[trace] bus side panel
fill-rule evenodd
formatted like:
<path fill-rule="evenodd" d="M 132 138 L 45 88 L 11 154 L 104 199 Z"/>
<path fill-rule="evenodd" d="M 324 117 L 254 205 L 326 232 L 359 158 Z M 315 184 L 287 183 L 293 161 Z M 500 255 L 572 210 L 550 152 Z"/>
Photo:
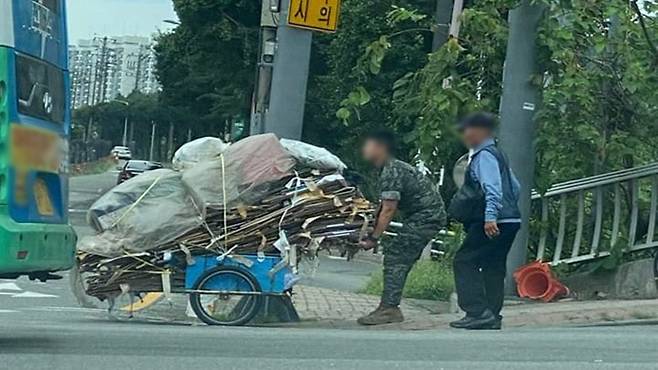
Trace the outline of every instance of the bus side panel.
<path fill-rule="evenodd" d="M 75 245 L 77 241 L 76 234 L 70 225 L 33 224 L 20 224 L 15 222 L 7 215 L 8 211 L 6 206 L 0 206 L 0 276 L 11 274 L 27 274 L 35 272 L 52 272 L 66 270 L 74 266 L 75 256 Z"/>
<path fill-rule="evenodd" d="M 16 181 L 15 176 L 10 176 L 16 169 L 9 154 L 12 150 L 12 132 L 15 127 L 35 130 L 30 123 L 24 125 L 18 122 L 19 118 L 16 111 L 16 92 L 14 56 L 14 49 L 0 47 L 0 277 L 9 277 L 39 272 L 51 272 L 69 269 L 74 263 L 76 236 L 74 230 L 66 222 L 66 174 L 63 172 L 61 179 L 58 173 L 59 165 L 41 163 L 42 168 L 28 171 L 23 194 L 31 202 L 25 222 L 18 222 L 13 218 L 10 204 L 15 203 L 16 191 L 14 186 Z M 20 152 L 39 167 L 39 159 L 48 157 L 31 157 L 39 151 L 29 151 L 32 138 L 22 144 L 24 150 Z M 50 203 L 42 198 L 40 207 L 34 191 L 51 193 Z M 49 134 L 63 139 L 57 131 Z M 24 133 L 23 137 L 31 137 L 32 132 Z M 38 142 L 44 141 L 35 133 Z"/>
<path fill-rule="evenodd" d="M 12 88 L 12 84 L 9 78 L 9 55 L 12 50 L 4 47 L 0 47 L 0 204 L 8 204 L 8 156 L 7 139 L 8 135 L 10 114 L 9 104 L 13 99 Z"/>
<path fill-rule="evenodd" d="M 52 66 L 8 49 L 6 61 L 8 75 L 17 77 L 9 80 L 9 90 L 11 94 L 8 100 L 9 121 L 4 138 L 6 144 L 4 152 L 7 160 L 5 162 L 8 185 L 6 196 L 10 214 L 14 221 L 21 223 L 35 223 L 64 224 L 68 222 L 68 137 L 70 117 L 70 98 L 68 72 L 57 70 Z M 49 86 L 49 82 L 56 73 L 59 82 L 48 91 L 51 104 L 59 107 L 57 122 L 46 121 L 48 115 L 42 103 L 45 96 L 37 94 L 30 106 L 30 115 L 20 113 L 18 107 L 20 94 L 19 84 L 23 84 L 23 100 L 27 99 L 30 86 Z M 61 91 L 56 100 L 53 94 L 54 90 Z M 38 76 L 44 80 L 33 80 L 34 76 Z"/>

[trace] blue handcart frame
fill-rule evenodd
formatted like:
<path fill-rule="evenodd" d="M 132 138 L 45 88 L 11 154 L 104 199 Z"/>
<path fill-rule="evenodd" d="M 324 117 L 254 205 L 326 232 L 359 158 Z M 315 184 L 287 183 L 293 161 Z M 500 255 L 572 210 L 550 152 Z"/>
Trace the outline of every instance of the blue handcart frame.
<path fill-rule="evenodd" d="M 197 317 L 208 325 L 224 325 L 235 326 L 247 324 L 256 316 L 261 309 L 265 296 L 282 296 L 286 294 L 288 279 L 292 277 L 292 271 L 283 258 L 277 256 L 239 255 L 222 257 L 214 256 L 200 256 L 194 257 L 194 263 L 188 265 L 186 269 L 185 282 L 185 293 L 189 294 L 190 304 Z"/>

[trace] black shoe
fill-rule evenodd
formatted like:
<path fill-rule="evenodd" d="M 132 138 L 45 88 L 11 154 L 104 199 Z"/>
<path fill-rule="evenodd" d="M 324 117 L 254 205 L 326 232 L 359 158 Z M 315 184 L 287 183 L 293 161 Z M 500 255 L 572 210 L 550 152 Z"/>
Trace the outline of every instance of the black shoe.
<path fill-rule="evenodd" d="M 466 326 L 465 329 L 470 330 L 494 330 L 496 326 L 501 326 L 502 322 L 498 316 L 494 315 L 491 311 L 487 309 L 479 316 L 470 321 Z"/>
<path fill-rule="evenodd" d="M 501 330 L 502 328 L 503 315 L 497 315 L 497 319 L 496 322 L 493 323 L 491 329 L 489 330 Z"/>
<path fill-rule="evenodd" d="M 473 318 L 466 315 L 466 316 L 459 320 L 451 322 L 449 325 L 450 327 L 458 329 L 462 329 L 465 328 L 468 323 L 473 320 Z"/>
<path fill-rule="evenodd" d="M 484 329 L 494 330 L 496 326 L 500 326 L 500 321 L 498 317 L 494 315 L 491 311 L 487 309 L 481 314 L 477 316 L 471 316 L 467 315 L 463 319 L 450 323 L 450 326 L 454 328 L 472 330 L 486 330 Z"/>
<path fill-rule="evenodd" d="M 480 327 L 472 328 L 467 328 L 470 330 L 501 330 L 502 328 L 502 319 L 498 318 L 494 321 L 494 322 L 489 325 L 484 325 Z"/>

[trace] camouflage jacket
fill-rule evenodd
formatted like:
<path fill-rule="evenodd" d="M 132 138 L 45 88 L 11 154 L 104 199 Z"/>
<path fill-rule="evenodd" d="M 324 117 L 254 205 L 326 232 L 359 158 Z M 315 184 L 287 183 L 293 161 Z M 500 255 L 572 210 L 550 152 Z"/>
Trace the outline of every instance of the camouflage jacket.
<path fill-rule="evenodd" d="M 402 161 L 391 158 L 381 170 L 379 185 L 381 193 L 380 200 L 397 200 L 399 215 L 403 224 L 424 225 L 428 224 L 444 226 L 447 218 L 444 203 L 440 194 L 435 188 L 429 178 L 412 166 Z"/>

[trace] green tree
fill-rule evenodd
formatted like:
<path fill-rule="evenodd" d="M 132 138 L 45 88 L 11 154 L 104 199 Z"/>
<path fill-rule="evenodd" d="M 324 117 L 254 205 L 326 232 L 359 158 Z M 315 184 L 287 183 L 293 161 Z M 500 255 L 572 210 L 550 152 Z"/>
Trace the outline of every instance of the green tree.
<path fill-rule="evenodd" d="M 544 0 L 549 7 L 540 30 L 541 73 L 532 80 L 542 87 L 544 104 L 537 116 L 539 126 L 538 141 L 539 160 L 537 183 L 540 189 L 558 181 L 587 176 L 655 160 L 658 135 L 655 116 L 658 108 L 657 51 L 653 38 L 658 32 L 655 1 L 645 1 L 642 8 L 633 1 L 572 1 Z M 498 111 L 507 36 L 507 13 L 517 2 L 506 0 L 484 0 L 474 3 L 463 12 L 462 19 L 463 25 L 459 40 L 454 39 L 427 57 L 421 67 L 408 73 L 382 89 L 391 103 L 384 124 L 395 127 L 409 145 L 409 154 L 418 151 L 432 168 L 452 163 L 464 150 L 457 144 L 451 127 L 461 114 L 476 109 Z M 394 35 L 419 30 L 419 34 L 424 32 L 426 18 L 409 16 L 423 13 L 410 8 L 403 9 L 405 22 L 389 22 L 393 29 L 374 37 L 352 66 L 370 81 L 378 81 L 385 68 L 377 68 L 397 61 L 396 49 L 407 46 L 392 39 Z M 350 91 L 337 107 L 337 114 L 349 127 L 365 125 L 369 117 L 362 114 L 372 102 L 360 98 L 373 95 L 368 84 L 354 78 Z M 388 15 L 400 14 L 402 10 L 393 8 Z"/>
<path fill-rule="evenodd" d="M 364 50 L 383 34 L 390 34 L 400 30 L 399 26 L 415 27 L 410 19 L 394 21 L 388 18 L 393 5 L 418 9 L 420 15 L 434 12 L 435 0 L 410 0 L 404 1 L 382 0 L 347 0 L 342 3 L 341 21 L 338 32 L 334 35 L 315 35 L 304 130 L 304 139 L 335 151 L 352 165 L 358 165 L 358 153 L 354 149 L 363 134 L 374 127 L 392 127 L 391 113 L 393 109 L 391 90 L 393 83 L 410 71 L 414 71 L 422 67 L 431 48 L 433 34 L 429 27 L 420 32 L 405 32 L 394 37 L 398 47 L 387 51 L 387 57 L 369 65 L 380 73 L 375 76 L 371 75 L 363 68 L 366 61 L 362 56 Z M 352 99 L 359 108 L 359 123 L 347 126 L 335 114 L 344 99 Z M 386 50 L 380 48 L 371 51 L 373 58 L 383 57 Z M 408 160 L 409 150 L 405 147 L 400 154 Z"/>
<path fill-rule="evenodd" d="M 162 104 L 177 112 L 177 115 L 185 119 L 176 123 L 185 130 L 192 129 L 195 136 L 209 135 L 222 136 L 228 128 L 224 125 L 236 116 L 243 117 L 249 116 L 254 79 L 260 17 L 260 2 L 251 0 L 174 0 L 175 9 L 182 24 L 170 32 L 159 36 L 156 48 L 158 77 L 163 89 L 161 96 Z"/>

